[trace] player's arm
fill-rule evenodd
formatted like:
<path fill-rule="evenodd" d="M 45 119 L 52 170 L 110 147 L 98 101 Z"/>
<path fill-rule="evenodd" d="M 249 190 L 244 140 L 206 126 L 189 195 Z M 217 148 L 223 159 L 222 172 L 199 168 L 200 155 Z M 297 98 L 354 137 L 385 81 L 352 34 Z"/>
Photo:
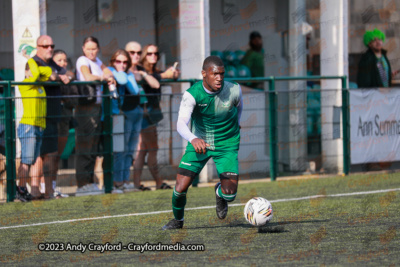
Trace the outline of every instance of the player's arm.
<path fill-rule="evenodd" d="M 243 102 L 242 91 L 240 85 L 239 86 L 239 97 L 238 102 L 236 106 L 238 110 L 238 120 L 239 128 L 241 128 L 240 123 L 243 107 Z"/>
<path fill-rule="evenodd" d="M 177 131 L 183 138 L 191 143 L 195 149 L 196 153 L 206 153 L 206 147 L 209 146 L 205 141 L 199 138 L 192 133 L 189 128 L 188 125 L 196 103 L 195 99 L 191 94 L 186 91 L 183 95 L 179 111 L 178 119 L 177 124 Z"/>

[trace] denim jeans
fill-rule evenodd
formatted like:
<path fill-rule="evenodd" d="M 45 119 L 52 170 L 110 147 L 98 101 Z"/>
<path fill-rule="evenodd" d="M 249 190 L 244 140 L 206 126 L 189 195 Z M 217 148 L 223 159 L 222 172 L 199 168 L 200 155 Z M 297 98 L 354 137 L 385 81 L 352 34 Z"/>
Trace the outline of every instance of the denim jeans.
<path fill-rule="evenodd" d="M 130 169 L 134 155 L 134 153 L 137 149 L 142 122 L 143 116 L 143 109 L 139 106 L 134 109 L 129 111 L 124 111 L 125 118 L 124 125 L 124 142 L 125 146 L 124 148 L 124 152 L 120 152 L 114 153 L 114 167 L 113 180 L 116 182 L 128 182 L 130 174 Z"/>
<path fill-rule="evenodd" d="M 21 163 L 29 165 L 33 165 L 38 157 L 39 157 L 41 144 L 42 144 L 42 140 L 44 129 L 38 126 L 29 125 L 20 123 L 17 130 L 18 132 L 18 137 L 21 143 Z"/>

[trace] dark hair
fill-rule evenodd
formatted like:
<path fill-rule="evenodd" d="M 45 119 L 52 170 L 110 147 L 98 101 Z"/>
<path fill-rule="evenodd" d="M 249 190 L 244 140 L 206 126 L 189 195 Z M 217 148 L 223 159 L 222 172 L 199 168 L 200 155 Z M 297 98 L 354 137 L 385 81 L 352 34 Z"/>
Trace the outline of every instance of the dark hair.
<path fill-rule="evenodd" d="M 55 50 L 53 53 L 53 57 L 59 54 L 63 54 L 67 56 L 66 52 L 62 50 L 58 49 L 59 50 Z"/>
<path fill-rule="evenodd" d="M 83 41 L 83 46 L 88 42 L 92 42 L 96 43 L 98 48 L 100 48 L 99 42 L 97 38 L 92 36 L 88 36 L 90 37 L 86 37 Z"/>
<path fill-rule="evenodd" d="M 118 56 L 121 55 L 125 56 L 126 57 L 128 62 L 127 67 L 125 71 L 127 73 L 132 65 L 131 59 L 129 54 L 126 50 L 122 49 L 118 49 L 112 56 L 110 60 L 109 66 L 112 66 L 113 68 L 113 64 Z"/>
<path fill-rule="evenodd" d="M 254 31 L 250 33 L 249 37 L 250 41 L 256 38 L 260 38 L 262 37 L 260 33 L 256 31 Z"/>
<path fill-rule="evenodd" d="M 210 56 L 206 58 L 203 63 L 203 70 L 207 71 L 208 68 L 215 65 L 215 66 L 220 67 L 224 67 L 224 64 L 221 58 L 216 56 Z"/>
<path fill-rule="evenodd" d="M 160 71 L 156 68 L 156 64 L 153 65 L 155 66 L 151 66 L 149 62 L 148 62 L 146 58 L 148 53 L 148 48 L 151 46 L 153 46 L 157 48 L 157 54 L 158 52 L 158 47 L 154 44 L 147 44 L 142 50 L 142 54 L 140 60 L 140 62 L 142 66 L 145 70 L 148 73 L 152 74 Z M 160 59 L 159 54 L 157 57 L 157 61 Z"/>

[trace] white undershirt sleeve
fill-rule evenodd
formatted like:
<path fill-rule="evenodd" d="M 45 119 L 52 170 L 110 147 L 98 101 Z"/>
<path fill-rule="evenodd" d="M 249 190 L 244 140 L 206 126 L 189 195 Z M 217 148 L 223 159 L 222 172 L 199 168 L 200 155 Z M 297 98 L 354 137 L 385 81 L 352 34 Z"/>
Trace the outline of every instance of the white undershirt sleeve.
<path fill-rule="evenodd" d="M 186 91 L 185 92 L 182 97 L 182 100 L 180 106 L 177 124 L 177 130 L 180 135 L 186 140 L 190 142 L 194 139 L 198 137 L 193 134 L 190 130 L 188 126 L 191 116 L 196 104 L 196 102 L 194 98 L 191 94 Z"/>
<path fill-rule="evenodd" d="M 243 102 L 242 91 L 240 85 L 239 86 L 239 100 L 237 105 L 238 111 L 238 122 L 240 126 L 240 122 L 243 108 Z"/>

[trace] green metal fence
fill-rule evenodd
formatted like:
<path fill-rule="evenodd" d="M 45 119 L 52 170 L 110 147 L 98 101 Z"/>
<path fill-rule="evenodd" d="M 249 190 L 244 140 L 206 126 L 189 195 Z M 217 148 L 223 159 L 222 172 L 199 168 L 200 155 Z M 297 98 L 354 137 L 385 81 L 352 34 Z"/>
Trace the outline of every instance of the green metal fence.
<path fill-rule="evenodd" d="M 267 82 L 269 86 L 268 96 L 269 102 L 269 108 L 268 112 L 269 122 L 269 131 L 270 171 L 270 177 L 272 181 L 275 181 L 278 176 L 278 168 L 277 164 L 278 160 L 277 135 L 277 107 L 276 109 L 277 98 L 276 83 L 286 81 L 296 81 L 303 80 L 301 81 L 326 80 L 341 80 L 342 91 L 342 95 L 343 133 L 343 174 L 348 176 L 350 164 L 350 149 L 349 151 L 350 144 L 349 135 L 350 137 L 349 128 L 349 99 L 347 87 L 347 76 L 314 76 L 292 77 L 276 77 L 272 76 L 270 77 L 260 77 L 238 78 L 226 78 L 224 80 L 240 82 Z M 186 80 L 166 80 L 163 82 L 188 82 L 192 84 L 200 80 L 192 79 L 188 79 Z"/>
<path fill-rule="evenodd" d="M 16 118 L 16 102 L 17 98 L 14 93 L 14 87 L 20 85 L 35 85 L 58 86 L 63 84 L 60 82 L 30 82 L 32 83 L 8 81 L 6 82 L 0 82 L 0 87 L 3 86 L 3 98 L 5 111 L 4 112 L 5 136 L 6 175 L 7 187 L 7 202 L 13 201 L 16 193 L 16 181 L 17 177 L 16 168 L 16 146 L 17 142 L 16 133 L 16 122 L 21 118 Z M 103 130 L 102 135 L 104 139 L 104 149 L 103 153 L 104 159 L 103 169 L 104 177 L 105 192 L 110 193 L 112 189 L 113 158 L 112 147 L 112 127 L 111 104 L 111 96 L 109 95 L 107 83 L 97 82 L 88 82 L 74 81 L 70 85 L 102 84 L 104 92 L 102 102 L 103 103 L 104 117 Z"/>
<path fill-rule="evenodd" d="M 252 78 L 227 78 L 226 80 L 241 82 L 264 82 L 268 83 L 268 90 L 264 92 L 269 104 L 266 116 L 268 116 L 269 152 L 270 177 L 273 182 L 278 176 L 278 137 L 277 112 L 277 97 L 279 93 L 276 89 L 276 83 L 284 81 L 341 80 L 342 88 L 342 110 L 343 118 L 342 122 L 343 148 L 343 174 L 347 175 L 349 171 L 350 156 L 349 155 L 349 99 L 347 88 L 347 76 L 306 76 L 304 77 L 274 77 Z M 13 90 L 14 86 L 25 84 L 53 86 L 63 85 L 59 82 L 31 83 L 15 82 L 9 81 L 7 82 L 0 82 L 0 87 L 2 86 L 4 91 L 3 96 L 4 105 L 5 143 L 5 147 L 7 182 L 7 201 L 14 201 L 16 181 L 17 174 L 16 171 L 16 141 L 17 143 L 16 133 L 15 98 Z M 111 101 L 111 97 L 108 93 L 108 89 L 107 84 L 103 83 L 104 89 L 103 99 L 104 119 L 104 126 L 102 134 L 104 138 L 104 150 L 103 154 L 104 158 L 103 168 L 105 192 L 108 193 L 112 192 L 113 180 L 112 176 L 113 170 L 113 143 Z M 180 80 L 163 80 L 161 84 L 178 83 L 187 83 L 194 84 L 199 79 L 182 79 Z M 100 82 L 72 82 L 73 85 L 94 84 L 100 84 Z M 172 112 L 170 108 L 168 117 L 172 123 Z M 170 96 L 170 105 L 172 105 L 173 96 Z M 172 135 L 172 124 L 169 129 L 171 137 Z"/>

